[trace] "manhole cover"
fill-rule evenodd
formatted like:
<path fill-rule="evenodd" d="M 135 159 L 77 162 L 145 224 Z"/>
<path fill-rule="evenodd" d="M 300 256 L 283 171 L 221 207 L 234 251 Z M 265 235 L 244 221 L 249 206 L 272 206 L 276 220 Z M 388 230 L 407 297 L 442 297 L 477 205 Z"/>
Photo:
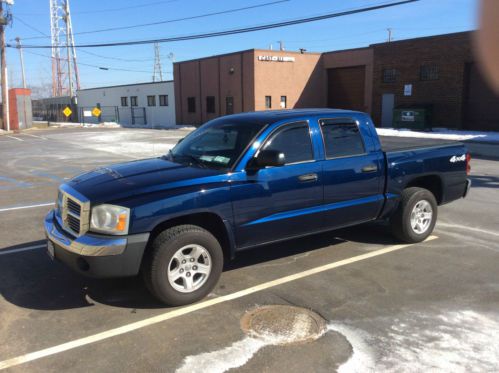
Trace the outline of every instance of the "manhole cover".
<path fill-rule="evenodd" d="M 263 306 L 247 312 L 241 319 L 241 326 L 244 332 L 251 336 L 267 340 L 273 344 L 278 344 L 282 345 L 286 344 L 301 343 L 309 342 L 317 339 L 325 333 L 327 328 L 325 320 L 318 314 L 310 310 L 298 307 L 281 305 L 271 305 L 267 306 Z"/>

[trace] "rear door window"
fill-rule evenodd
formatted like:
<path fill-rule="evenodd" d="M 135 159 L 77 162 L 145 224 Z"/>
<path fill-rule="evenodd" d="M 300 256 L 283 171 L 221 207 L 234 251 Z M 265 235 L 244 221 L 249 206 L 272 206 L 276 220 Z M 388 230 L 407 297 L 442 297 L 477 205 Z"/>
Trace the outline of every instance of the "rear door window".
<path fill-rule="evenodd" d="M 365 147 L 357 122 L 353 120 L 345 119 L 324 119 L 319 121 L 322 133 L 326 155 L 328 159 L 332 158 L 345 157 L 365 154 Z"/>

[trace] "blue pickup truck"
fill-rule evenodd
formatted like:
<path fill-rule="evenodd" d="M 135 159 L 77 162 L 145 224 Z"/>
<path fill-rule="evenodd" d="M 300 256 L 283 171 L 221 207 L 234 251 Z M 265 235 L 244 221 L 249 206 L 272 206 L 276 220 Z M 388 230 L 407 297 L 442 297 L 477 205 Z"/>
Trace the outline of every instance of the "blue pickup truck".
<path fill-rule="evenodd" d="M 436 223 L 438 206 L 466 196 L 470 186 L 468 178 L 470 157 L 464 145 L 457 143 L 446 144 L 427 142 L 417 145 L 396 139 L 382 143 L 369 116 L 361 112 L 327 109 L 305 109 L 248 113 L 226 116 L 210 121 L 191 133 L 162 157 L 112 165 L 80 175 L 60 186 L 56 207 L 44 220 L 49 254 L 80 273 L 95 277 L 118 277 L 142 274 L 151 293 L 167 305 L 180 305 L 193 302 L 206 296 L 217 283 L 225 262 L 232 259 L 238 252 L 257 246 L 377 220 L 388 220 L 396 237 L 405 242 L 420 242 L 430 235 Z"/>

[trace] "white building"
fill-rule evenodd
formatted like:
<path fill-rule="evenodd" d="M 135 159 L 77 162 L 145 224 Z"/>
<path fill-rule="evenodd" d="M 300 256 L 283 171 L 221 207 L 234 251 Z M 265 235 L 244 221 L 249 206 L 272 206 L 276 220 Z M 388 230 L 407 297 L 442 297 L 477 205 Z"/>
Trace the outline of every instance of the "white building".
<path fill-rule="evenodd" d="M 116 122 L 128 127 L 141 127 L 158 128 L 175 126 L 175 110 L 174 87 L 173 81 L 143 83 L 83 89 L 77 91 L 78 116 L 80 122 L 87 123 Z M 92 112 L 95 107 L 99 107 L 101 112 L 100 116 L 96 117 Z"/>

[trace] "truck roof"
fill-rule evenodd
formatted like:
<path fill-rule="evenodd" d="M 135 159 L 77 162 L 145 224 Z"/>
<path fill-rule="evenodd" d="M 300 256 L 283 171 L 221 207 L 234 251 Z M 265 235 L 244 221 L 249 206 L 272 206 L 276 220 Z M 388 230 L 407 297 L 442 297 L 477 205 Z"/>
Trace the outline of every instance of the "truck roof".
<path fill-rule="evenodd" d="M 319 116 L 323 115 L 326 116 L 334 114 L 347 114 L 360 113 L 360 112 L 351 110 L 316 108 L 311 108 L 309 109 L 299 109 L 277 110 L 258 111 L 235 114 L 223 117 L 227 119 L 265 123 L 273 123 L 282 120 L 298 118 L 305 116 Z"/>

